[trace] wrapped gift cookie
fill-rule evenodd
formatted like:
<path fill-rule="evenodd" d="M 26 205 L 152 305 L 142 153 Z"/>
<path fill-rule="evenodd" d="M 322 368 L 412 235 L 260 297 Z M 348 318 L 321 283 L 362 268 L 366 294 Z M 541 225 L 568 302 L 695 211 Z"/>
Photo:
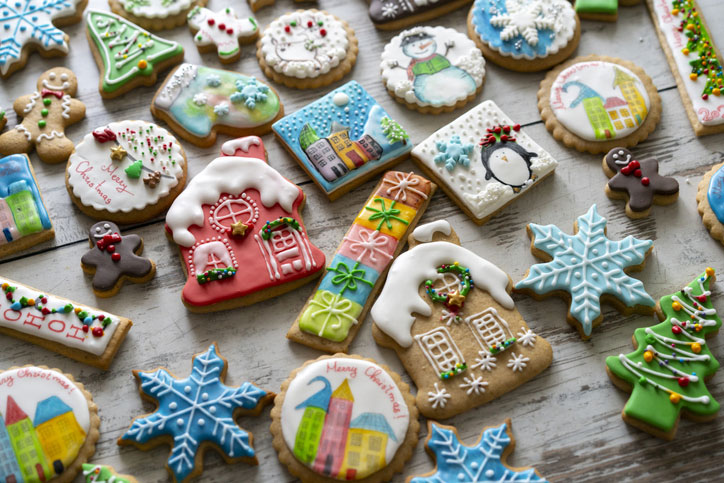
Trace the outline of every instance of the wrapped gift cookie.
<path fill-rule="evenodd" d="M 204 7 L 209 0 L 107 0 L 112 11 L 117 14 L 146 29 L 156 30 L 169 29 L 183 25 L 187 22 L 187 16 L 192 9 L 197 6 Z"/>

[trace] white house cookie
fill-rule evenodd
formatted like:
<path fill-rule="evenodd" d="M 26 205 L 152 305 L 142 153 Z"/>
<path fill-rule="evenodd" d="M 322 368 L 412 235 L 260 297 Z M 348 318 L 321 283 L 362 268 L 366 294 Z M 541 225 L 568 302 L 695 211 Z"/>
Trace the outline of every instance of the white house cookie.
<path fill-rule="evenodd" d="M 216 51 L 221 63 L 230 63 L 240 59 L 241 51 L 239 44 L 246 44 L 254 42 L 258 38 L 259 30 L 256 20 L 250 16 L 242 18 L 237 17 L 233 9 L 228 7 L 215 12 L 206 8 L 196 7 L 188 13 L 188 23 L 193 35 L 194 42 L 201 53 Z"/>
<path fill-rule="evenodd" d="M 386 46 L 381 56 L 381 71 L 382 79 L 390 94 L 399 102 L 410 108 L 426 113 L 435 113 L 446 112 L 461 107 L 473 99 L 481 91 L 485 74 L 485 62 L 480 51 L 468 37 L 454 29 L 442 27 L 417 27 L 405 31 L 394 37 Z"/>
<path fill-rule="evenodd" d="M 413 158 L 423 171 L 433 178 L 460 208 L 479 225 L 485 223 L 501 209 L 553 173 L 558 163 L 551 155 L 538 145 L 503 113 L 493 101 L 485 101 L 451 123 L 437 131 L 414 148 L 412 152 Z"/>
<path fill-rule="evenodd" d="M 204 7 L 208 0 L 108 0 L 111 10 L 115 13 L 146 29 L 153 30 L 158 30 L 169 29 L 184 25 L 187 21 L 187 16 L 192 9 L 197 6 Z"/>

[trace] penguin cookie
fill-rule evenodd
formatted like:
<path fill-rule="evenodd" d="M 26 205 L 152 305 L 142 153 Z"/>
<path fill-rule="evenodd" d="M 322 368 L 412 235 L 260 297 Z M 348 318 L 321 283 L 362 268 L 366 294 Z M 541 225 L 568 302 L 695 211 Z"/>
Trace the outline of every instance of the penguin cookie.
<path fill-rule="evenodd" d="M 102 221 L 93 225 L 89 232 L 89 241 L 92 247 L 81 259 L 81 266 L 85 272 L 93 275 L 92 286 L 95 294 L 100 297 L 109 297 L 115 295 L 126 280 L 135 283 L 143 283 L 151 279 L 155 274 L 155 263 L 149 259 L 140 256 L 143 250 L 143 240 L 136 234 L 122 236 L 118 226 L 111 222 Z"/>

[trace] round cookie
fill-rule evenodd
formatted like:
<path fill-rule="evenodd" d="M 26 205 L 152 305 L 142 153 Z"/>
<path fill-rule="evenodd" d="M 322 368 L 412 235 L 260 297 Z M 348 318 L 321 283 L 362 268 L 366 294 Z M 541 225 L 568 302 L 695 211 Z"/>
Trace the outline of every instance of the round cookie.
<path fill-rule="evenodd" d="M 631 62 L 616 58 L 594 55 L 572 59 L 549 72 L 541 83 L 538 93 L 538 107 L 546 127 L 557 140 L 572 148 L 594 154 L 607 152 L 616 147 L 631 148 L 648 137 L 660 120 L 662 107 L 661 100 L 651 79 L 644 70 Z"/>
<path fill-rule="evenodd" d="M 207 0 L 176 0 L 172 1 L 164 0 L 108 0 L 111 10 L 115 13 L 127 19 L 143 28 L 151 30 L 161 30 L 174 28 L 186 24 L 188 15 L 194 7 L 205 7 Z"/>
<path fill-rule="evenodd" d="M 66 169 L 66 186 L 73 201 L 83 213 L 93 218 L 121 224 L 138 223 L 152 218 L 165 211 L 184 188 L 187 175 L 187 169 L 185 152 L 175 137 L 165 129 L 146 121 L 123 121 L 111 123 L 95 130 L 84 137 L 70 157 Z"/>
<path fill-rule="evenodd" d="M 380 67 L 382 80 L 390 94 L 399 102 L 409 108 L 425 113 L 438 113 L 451 111 L 464 105 L 473 100 L 482 89 L 485 75 L 485 62 L 480 51 L 468 37 L 451 28 L 425 26 L 405 30 L 395 37 L 386 45 L 382 54 Z"/>
<path fill-rule="evenodd" d="M 468 34 L 482 51 L 486 59 L 508 69 L 521 72 L 532 72 L 545 70 L 563 61 L 571 55 L 579 43 L 581 31 L 579 19 L 570 3 L 565 0 L 476 0 L 468 15 Z"/>
<path fill-rule="evenodd" d="M 709 231 L 712 237 L 724 244 L 724 163 L 720 163 L 715 165 L 707 172 L 699 183 L 696 198 L 699 213 L 705 226 Z"/>
<path fill-rule="evenodd" d="M 310 361 L 291 373 L 290 377 L 282 384 L 281 393 L 276 396 L 271 414 L 272 420 L 273 445 L 279 454 L 279 458 L 292 474 L 304 481 L 326 482 L 357 480 L 372 483 L 390 480 L 393 474 L 402 470 L 403 465 L 411 456 L 418 439 L 418 411 L 408 385 L 401 381 L 399 375 L 370 359 L 340 353 Z"/>
<path fill-rule="evenodd" d="M 323 87 L 339 80 L 349 72 L 355 63 L 358 52 L 358 42 L 353 30 L 346 22 L 324 11 L 311 9 L 298 11 L 284 15 L 276 19 L 266 28 L 257 44 L 257 57 L 261 67 L 266 76 L 288 87 L 303 89 Z"/>

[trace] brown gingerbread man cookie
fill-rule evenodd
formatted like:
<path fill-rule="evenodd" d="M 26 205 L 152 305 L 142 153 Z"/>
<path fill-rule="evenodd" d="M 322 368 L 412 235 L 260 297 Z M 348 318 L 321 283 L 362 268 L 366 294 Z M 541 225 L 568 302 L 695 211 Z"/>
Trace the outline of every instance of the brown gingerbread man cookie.
<path fill-rule="evenodd" d="M 605 188 L 606 195 L 612 199 L 623 199 L 627 201 L 626 210 L 626 215 L 633 219 L 646 217 L 654 204 L 661 205 L 668 205 L 678 200 L 679 186 L 677 180 L 672 177 L 662 176 L 658 173 L 658 160 L 651 158 L 636 160 L 633 155 L 628 149 L 621 147 L 615 147 L 605 156 L 602 163 L 604 172 L 610 179 Z"/>
<path fill-rule="evenodd" d="M 67 161 L 74 148 L 73 142 L 65 136 L 64 130 L 68 126 L 78 122 L 85 117 L 85 105 L 80 101 L 73 98 L 77 91 L 77 78 L 73 72 L 67 68 L 57 67 L 47 71 L 40 76 L 37 82 L 37 90 L 16 100 L 13 107 L 18 117 L 24 119 L 21 123 L 0 136 L 0 154 L 5 155 L 24 153 L 30 153 L 34 147 L 40 159 L 48 163 L 57 163 Z"/>
<path fill-rule="evenodd" d="M 117 225 L 107 221 L 102 221 L 93 225 L 89 231 L 89 242 L 93 248 L 84 254 L 81 260 L 81 265 L 84 271 L 93 275 L 92 287 L 96 295 L 100 297 L 109 297 L 115 295 L 120 289 L 124 281 L 128 280 L 134 283 L 142 283 L 151 279 L 155 274 L 155 265 L 152 260 L 139 256 L 143 250 L 143 240 L 136 234 L 122 236 Z"/>

